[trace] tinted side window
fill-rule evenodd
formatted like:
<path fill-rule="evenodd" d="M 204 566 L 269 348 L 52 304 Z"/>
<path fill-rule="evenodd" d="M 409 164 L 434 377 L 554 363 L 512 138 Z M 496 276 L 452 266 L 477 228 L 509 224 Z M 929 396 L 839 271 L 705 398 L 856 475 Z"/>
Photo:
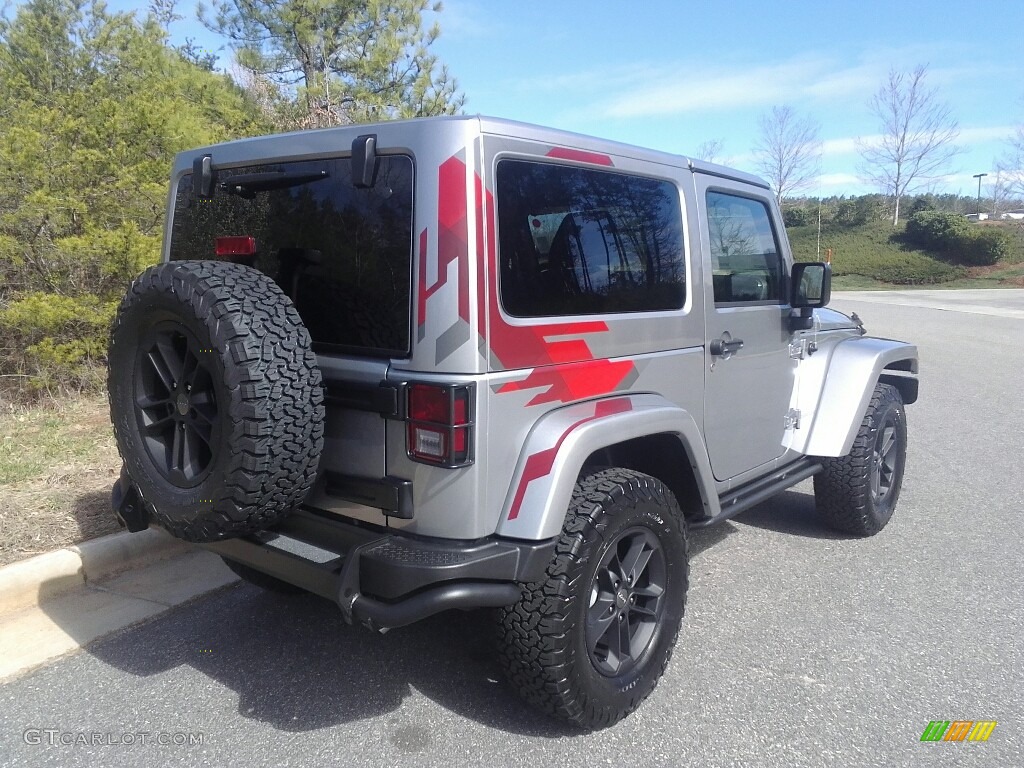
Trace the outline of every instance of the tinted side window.
<path fill-rule="evenodd" d="M 767 205 L 762 201 L 710 190 L 707 194 L 707 212 L 715 303 L 762 302 L 779 303 L 783 300 L 782 287 L 782 264 L 780 254 Z"/>
<path fill-rule="evenodd" d="M 526 317 L 650 311 L 681 308 L 685 300 L 685 273 L 679 197 L 675 186 L 669 182 L 605 171 L 516 160 L 499 161 L 496 180 L 501 291 L 504 310 L 515 316 Z"/>
<path fill-rule="evenodd" d="M 288 162 L 218 170 L 213 200 L 199 201 L 192 196 L 192 174 L 186 174 L 178 184 L 170 252 L 172 259 L 213 259 L 215 238 L 226 236 L 252 236 L 256 242 L 257 254 L 242 261 L 271 276 L 292 299 L 317 348 L 382 356 L 406 355 L 410 344 L 413 177 L 413 160 L 406 156 L 380 156 L 376 185 L 369 190 L 353 187 L 349 158 Z M 232 179 L 252 179 L 254 175 L 281 178 L 230 190 Z"/>

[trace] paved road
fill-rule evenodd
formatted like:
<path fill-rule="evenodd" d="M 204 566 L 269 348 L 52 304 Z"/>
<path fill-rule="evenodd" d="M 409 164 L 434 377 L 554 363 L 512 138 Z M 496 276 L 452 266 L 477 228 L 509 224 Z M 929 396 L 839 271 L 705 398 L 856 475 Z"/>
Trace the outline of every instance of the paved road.
<path fill-rule="evenodd" d="M 853 301 L 891 305 L 895 302 L 902 306 L 927 308 L 936 310 L 1024 319 L 1024 289 L 978 289 L 956 290 L 913 289 L 898 291 L 850 291 L 836 294 L 837 301 L 841 296 L 844 301 Z"/>
<path fill-rule="evenodd" d="M 817 524 L 806 484 L 718 528 L 696 534 L 689 602 L 677 654 L 659 688 L 641 710 L 615 728 L 592 735 L 580 735 L 533 713 L 504 686 L 490 654 L 486 619 L 477 615 L 447 615 L 379 638 L 343 625 L 333 607 L 314 598 L 281 598 L 239 585 L 90 646 L 88 650 L 0 688 L 0 765 L 384 765 L 593 766 L 597 765 L 806 766 L 1024 765 L 1024 663 L 1022 573 L 1024 320 L 965 311 L 973 304 L 946 292 L 946 310 L 864 302 L 839 293 L 833 304 L 859 313 L 871 333 L 912 339 L 921 346 L 922 401 L 908 411 L 912 443 L 901 504 L 889 528 L 870 540 L 838 539 Z M 70 746 L 23 743 L 26 728 L 113 733 L 202 732 L 203 746 L 106 745 Z M 924 726 L 933 719 L 993 719 L 999 722 L 988 743 L 919 743 Z"/>

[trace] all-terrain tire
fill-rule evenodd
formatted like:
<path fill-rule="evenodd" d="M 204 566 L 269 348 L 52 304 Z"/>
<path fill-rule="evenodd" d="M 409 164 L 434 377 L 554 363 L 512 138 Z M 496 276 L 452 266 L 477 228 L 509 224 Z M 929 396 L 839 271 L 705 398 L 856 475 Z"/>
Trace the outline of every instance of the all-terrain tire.
<path fill-rule="evenodd" d="M 222 559 L 227 567 L 244 581 L 266 591 L 284 595 L 292 595 L 304 593 L 302 588 L 284 581 L 275 577 L 224 557 Z"/>
<path fill-rule="evenodd" d="M 309 335 L 289 297 L 266 275 L 240 264 L 210 261 L 176 261 L 151 267 L 135 280 L 118 308 L 112 327 L 108 358 L 108 388 L 112 420 L 118 449 L 151 517 L 175 536 L 189 541 L 204 542 L 239 536 L 272 526 L 302 502 L 313 485 L 323 444 L 324 412 L 321 378 Z"/>
<path fill-rule="evenodd" d="M 499 626 L 499 659 L 509 682 L 528 703 L 588 730 L 611 726 L 635 710 L 654 688 L 669 662 L 683 616 L 688 579 L 686 524 L 674 496 L 659 480 L 632 470 L 615 468 L 602 470 L 580 479 L 575 488 L 563 529 L 544 581 L 525 585 L 520 602 L 501 610 Z M 650 545 L 647 559 L 627 573 L 634 546 Z M 621 655 L 613 652 L 616 630 L 621 641 L 637 640 L 636 647 Z M 634 618 L 644 619 L 644 613 L 622 618 L 619 610 L 654 611 L 647 624 L 633 624 Z M 655 592 L 661 590 L 660 602 L 652 603 L 649 596 L 635 597 Z"/>
<path fill-rule="evenodd" d="M 813 477 L 817 511 L 828 524 L 839 531 L 862 537 L 877 534 L 891 519 L 902 486 L 907 446 L 907 428 L 904 404 L 898 390 L 891 385 L 877 384 L 850 452 L 841 458 L 821 458 L 824 469 Z"/>

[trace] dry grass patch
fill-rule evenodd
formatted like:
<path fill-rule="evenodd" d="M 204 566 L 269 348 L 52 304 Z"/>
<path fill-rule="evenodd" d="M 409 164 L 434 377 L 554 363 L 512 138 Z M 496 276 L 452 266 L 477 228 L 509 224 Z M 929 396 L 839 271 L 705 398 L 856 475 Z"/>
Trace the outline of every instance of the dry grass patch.
<path fill-rule="evenodd" d="M 117 531 L 119 527 L 109 506 L 110 489 L 121 467 L 110 425 L 108 406 L 104 396 L 85 396 L 78 398 L 31 407 L 12 407 L 0 414 L 0 565 Z"/>

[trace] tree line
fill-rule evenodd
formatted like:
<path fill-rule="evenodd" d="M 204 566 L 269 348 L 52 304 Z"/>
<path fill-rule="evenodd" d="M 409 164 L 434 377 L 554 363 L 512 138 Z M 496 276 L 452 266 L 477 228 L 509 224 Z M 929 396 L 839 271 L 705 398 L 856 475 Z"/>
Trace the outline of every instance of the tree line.
<path fill-rule="evenodd" d="M 180 19 L 175 0 L 151 0 L 147 12 L 113 13 L 99 0 L 30 0 L 0 15 L 0 248 L 0 402 L 10 394 L 99 385 L 110 318 L 130 279 L 159 258 L 164 225 L 168 168 L 175 152 L 249 135 L 367 121 L 458 113 L 466 101 L 454 77 L 431 50 L 441 30 L 428 20 L 442 9 L 434 0 L 211 0 L 199 9 L 198 20 L 229 43 L 233 62 L 228 73 L 216 71 L 218 57 L 190 40 L 174 45 L 167 30 Z M 880 198 L 836 201 L 836 222 L 882 211 L 898 223 L 902 202 L 940 175 L 956 153 L 957 123 L 935 89 L 928 88 L 926 66 L 905 73 L 893 69 L 867 106 L 878 119 L 882 140 L 861 146 L 865 175 L 879 184 Z M 817 175 L 821 145 L 819 124 L 784 104 L 768 110 L 760 119 L 756 149 L 759 165 L 791 217 L 814 206 L 797 198 Z M 1024 165 L 1024 125 L 1008 141 L 1003 167 L 1018 170 Z M 992 187 L 1001 202 L 1024 194 L 1024 178 L 1007 174 Z M 723 154 L 722 142 L 712 140 L 699 147 L 698 155 L 711 160 Z"/>

